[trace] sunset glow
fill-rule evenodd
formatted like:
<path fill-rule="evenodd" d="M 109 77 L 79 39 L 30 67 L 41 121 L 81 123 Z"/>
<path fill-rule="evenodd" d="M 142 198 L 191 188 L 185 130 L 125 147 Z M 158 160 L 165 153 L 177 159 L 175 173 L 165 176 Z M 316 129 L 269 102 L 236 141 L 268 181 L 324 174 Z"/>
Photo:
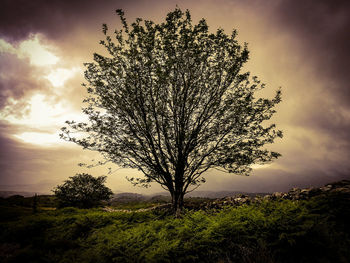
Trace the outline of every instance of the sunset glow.
<path fill-rule="evenodd" d="M 54 134 L 49 133 L 37 132 L 26 132 L 13 136 L 21 140 L 26 143 L 36 144 L 36 145 L 44 147 L 53 146 L 51 145 L 63 143 L 63 141 L 59 139 L 59 134 L 57 133 L 52 133 Z"/>
<path fill-rule="evenodd" d="M 47 127 L 51 127 L 64 119 L 62 115 L 64 112 L 64 110 L 60 104 L 53 105 L 49 103 L 46 99 L 45 95 L 41 94 L 37 94 L 31 98 L 29 103 L 30 107 L 28 115 L 22 118 L 17 118 L 13 116 L 8 116 L 7 120 L 14 124 L 26 125 L 26 126 L 38 128 Z"/>
<path fill-rule="evenodd" d="M 60 68 L 56 69 L 51 71 L 46 77 L 52 84 L 55 87 L 59 87 L 64 85 L 65 81 L 72 77 L 73 76 L 77 73 L 83 74 L 82 73 L 82 71 L 77 67 L 75 67 L 70 69 Z"/>
<path fill-rule="evenodd" d="M 37 66 L 43 66 L 52 65 L 56 64 L 59 60 L 59 58 L 49 51 L 49 49 L 40 43 L 39 37 L 36 35 L 37 36 L 32 36 L 28 39 L 22 42 L 19 46 L 18 53 L 19 57 L 27 57 L 30 59 L 30 63 Z"/>
<path fill-rule="evenodd" d="M 36 94 L 30 99 L 29 104 L 28 112 L 26 116 L 22 117 L 11 115 L 4 119 L 14 125 L 21 125 L 25 131 L 17 134 L 13 134 L 13 136 L 19 139 L 23 142 L 43 146 L 52 146 L 55 144 L 61 144 L 65 142 L 59 138 L 59 129 L 63 126 L 68 117 L 69 118 L 82 121 L 84 120 L 84 116 L 78 113 L 64 109 L 60 103 L 54 104 L 43 94 Z M 30 131 L 34 129 L 36 132 Z"/>

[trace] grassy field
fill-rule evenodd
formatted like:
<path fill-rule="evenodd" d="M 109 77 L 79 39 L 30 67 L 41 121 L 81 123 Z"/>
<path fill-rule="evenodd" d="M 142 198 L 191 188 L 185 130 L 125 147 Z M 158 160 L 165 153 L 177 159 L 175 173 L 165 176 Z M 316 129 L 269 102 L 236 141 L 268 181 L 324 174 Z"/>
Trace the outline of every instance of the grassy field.
<path fill-rule="evenodd" d="M 102 208 L 88 209 L 65 208 L 54 210 L 47 205 L 39 208 L 36 214 L 30 207 L 2 201 L 0 209 L 1 216 L 0 231 L 0 262 L 7 262 L 142 262 L 239 262 L 243 263 L 270 262 L 292 263 L 303 262 L 307 263 L 318 262 L 350 262 L 350 198 L 341 194 L 333 194 L 326 196 L 318 196 L 306 201 L 278 200 L 224 208 L 219 211 L 210 210 L 202 211 L 186 210 L 181 219 L 175 219 L 166 209 L 141 212 L 106 212 Z M 151 207 L 149 203 L 131 204 L 132 209 Z"/>

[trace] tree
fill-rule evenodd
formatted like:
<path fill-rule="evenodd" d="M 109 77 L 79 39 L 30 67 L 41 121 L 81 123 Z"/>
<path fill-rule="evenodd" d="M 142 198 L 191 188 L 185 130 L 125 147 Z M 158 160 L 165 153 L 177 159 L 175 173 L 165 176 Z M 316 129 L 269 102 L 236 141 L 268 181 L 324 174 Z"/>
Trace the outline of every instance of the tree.
<path fill-rule="evenodd" d="M 55 195 L 58 200 L 60 207 L 65 207 L 70 206 L 84 208 L 90 208 L 95 206 L 99 204 L 103 200 L 109 200 L 113 193 L 109 188 L 104 185 L 107 176 L 101 176 L 96 178 L 89 174 L 81 173 L 83 174 L 77 174 L 74 176 L 72 176 L 61 185 L 58 185 L 53 191 Z"/>
<path fill-rule="evenodd" d="M 193 187 L 197 187 L 206 180 L 201 175 L 209 169 L 214 168 L 237 174 L 249 174 L 253 163 L 263 164 L 277 158 L 280 154 L 263 148 L 264 144 L 273 143 L 276 137 L 282 137 L 282 132 L 276 129 L 274 124 L 262 126 L 262 122 L 270 119 L 275 112 L 274 107 L 281 99 L 281 90 L 277 91 L 274 99 L 255 98 L 255 92 L 265 87 L 256 77 L 251 77 L 249 72 L 242 73 L 241 70 L 249 55 L 247 44 L 240 46 L 236 39 L 236 30 L 229 36 L 220 28 L 214 33 L 210 33 L 205 19 L 200 20 L 198 24 L 193 25 L 189 11 L 183 12 L 177 8 L 166 15 L 166 20 L 159 24 L 139 18 L 130 26 L 126 21 L 122 10 L 116 10 L 121 19 L 122 29 L 114 31 L 115 41 L 108 33 L 107 24 L 103 25 L 104 40 L 100 42 L 108 52 L 107 56 L 94 53 L 94 62 L 85 64 L 86 68 L 85 75 L 88 85 L 84 84 L 89 94 L 84 101 L 88 105 L 82 110 L 89 118 L 89 123 L 77 123 L 73 121 L 67 121 L 68 127 L 62 128 L 62 137 L 79 145 L 84 148 L 100 152 L 106 160 L 127 168 L 136 168 L 144 174 L 144 178 L 128 178 L 132 183 L 146 186 L 151 182 L 156 182 L 171 193 L 173 208 L 179 212 L 183 205 L 183 196 Z M 85 137 L 77 138 L 71 135 L 72 131 L 86 133 Z"/>

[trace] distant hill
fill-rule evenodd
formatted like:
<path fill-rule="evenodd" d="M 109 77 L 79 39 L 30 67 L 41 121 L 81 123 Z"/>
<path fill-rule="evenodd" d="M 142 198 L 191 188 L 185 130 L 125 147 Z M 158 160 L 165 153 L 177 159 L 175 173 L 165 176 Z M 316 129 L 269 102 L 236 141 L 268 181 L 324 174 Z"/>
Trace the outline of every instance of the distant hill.
<path fill-rule="evenodd" d="M 186 197 L 194 197 L 213 198 L 222 198 L 230 196 L 234 196 L 240 194 L 248 195 L 249 196 L 253 197 L 259 195 L 265 195 L 270 193 L 251 193 L 239 191 L 195 191 L 187 194 L 186 193 Z"/>
<path fill-rule="evenodd" d="M 20 191 L 0 191 L 0 197 L 6 198 L 14 195 L 20 195 L 24 197 L 31 197 L 35 195 L 35 194 L 40 195 L 47 195 L 47 193 L 34 192 Z"/>
<path fill-rule="evenodd" d="M 234 196 L 240 194 L 248 195 L 249 196 L 254 197 L 258 195 L 262 195 L 263 196 L 271 193 L 252 193 L 240 191 L 193 191 L 195 192 L 191 192 L 185 195 L 186 198 L 191 197 L 210 198 L 214 199 L 218 198 L 222 198 L 230 196 Z M 160 192 L 153 195 L 151 196 L 170 196 L 168 192 Z"/>
<path fill-rule="evenodd" d="M 137 201 L 161 200 L 169 200 L 170 196 L 170 194 L 169 193 L 164 191 L 149 195 L 145 195 L 134 193 L 120 193 L 116 194 L 112 197 L 112 201 L 126 202 Z M 209 198 L 213 199 L 236 195 L 239 194 L 253 195 L 253 196 L 257 195 L 253 193 L 248 193 L 236 191 L 197 191 L 186 194 L 185 197 L 192 197 Z"/>
<path fill-rule="evenodd" d="M 141 194 L 135 193 L 129 193 L 125 192 L 127 193 L 122 193 L 114 194 L 112 198 L 111 197 L 111 201 L 126 202 L 139 201 L 143 201 L 149 199 L 149 197 Z"/>
<path fill-rule="evenodd" d="M 155 199 L 167 200 L 170 195 L 169 193 L 164 191 L 149 195 L 145 195 L 136 193 L 126 192 L 120 192 L 113 195 L 112 201 L 127 202 L 136 201 L 144 201 L 148 200 Z M 253 197 L 257 195 L 265 195 L 270 193 L 250 193 L 239 191 L 196 191 L 188 193 L 184 197 L 193 197 L 210 198 L 214 199 L 217 198 L 221 198 L 229 196 L 233 196 L 239 194 L 244 194 Z M 16 195 L 20 195 L 26 197 L 31 197 L 35 195 L 35 194 L 40 195 L 49 195 L 46 193 L 35 192 L 19 191 L 0 191 L 0 197 L 6 198 L 10 196 Z"/>
<path fill-rule="evenodd" d="M 150 195 L 146 195 L 135 193 L 122 193 L 114 194 L 111 201 L 114 201 L 122 203 L 125 202 L 148 201 L 170 201 L 170 193 L 163 191 L 165 192 L 160 192 Z M 239 191 L 195 191 L 189 193 L 185 195 L 185 198 L 192 198 L 196 197 L 203 198 L 208 198 L 213 199 L 222 198 L 230 196 L 234 196 L 239 194 L 243 194 L 252 197 L 254 197 L 258 195 L 263 196 L 271 193 L 250 193 Z"/>

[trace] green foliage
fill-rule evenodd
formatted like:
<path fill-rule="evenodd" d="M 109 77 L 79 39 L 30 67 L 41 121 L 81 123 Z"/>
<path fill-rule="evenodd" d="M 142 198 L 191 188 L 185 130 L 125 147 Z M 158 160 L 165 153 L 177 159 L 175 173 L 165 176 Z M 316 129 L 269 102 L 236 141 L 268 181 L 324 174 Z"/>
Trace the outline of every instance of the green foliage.
<path fill-rule="evenodd" d="M 55 195 L 58 201 L 60 207 L 75 206 L 73 207 L 87 208 L 95 206 L 99 204 L 103 200 L 109 200 L 113 193 L 109 188 L 104 185 L 107 176 L 101 176 L 96 178 L 91 175 L 83 173 L 84 174 L 78 174 L 65 181 L 65 183 L 56 187 L 54 190 Z"/>
<path fill-rule="evenodd" d="M 5 262 L 19 262 L 24 259 L 28 262 L 164 262 L 222 262 L 265 263 L 269 262 L 280 263 L 318 262 L 347 263 L 350 258 L 350 230 L 348 224 L 350 217 L 350 202 L 343 196 L 333 195 L 313 198 L 307 201 L 265 201 L 259 204 L 244 205 L 239 207 L 228 207 L 219 212 L 209 211 L 186 211 L 182 219 L 175 219 L 163 211 L 126 213 L 118 212 L 107 213 L 99 209 L 64 208 L 53 211 L 40 211 L 36 214 L 25 214 L 17 220 L 0 223 L 0 243 L 13 247 Z M 2 215 L 7 212 L 2 210 Z"/>
<path fill-rule="evenodd" d="M 14 195 L 6 198 L 0 198 L 0 205 L 9 206 L 15 206 L 32 207 L 33 205 L 35 196 L 31 197 L 26 197 L 19 195 Z M 55 197 L 51 195 L 40 195 L 36 197 L 37 201 L 37 206 L 44 207 L 54 207 L 57 205 L 57 201 Z"/>
<path fill-rule="evenodd" d="M 9 221 L 16 220 L 24 216 L 32 213 L 32 209 L 27 207 L 21 207 L 12 205 L 8 205 L 8 203 L 4 203 L 6 204 L 1 204 L 0 209 L 1 212 L 0 221 L 3 222 Z"/>

